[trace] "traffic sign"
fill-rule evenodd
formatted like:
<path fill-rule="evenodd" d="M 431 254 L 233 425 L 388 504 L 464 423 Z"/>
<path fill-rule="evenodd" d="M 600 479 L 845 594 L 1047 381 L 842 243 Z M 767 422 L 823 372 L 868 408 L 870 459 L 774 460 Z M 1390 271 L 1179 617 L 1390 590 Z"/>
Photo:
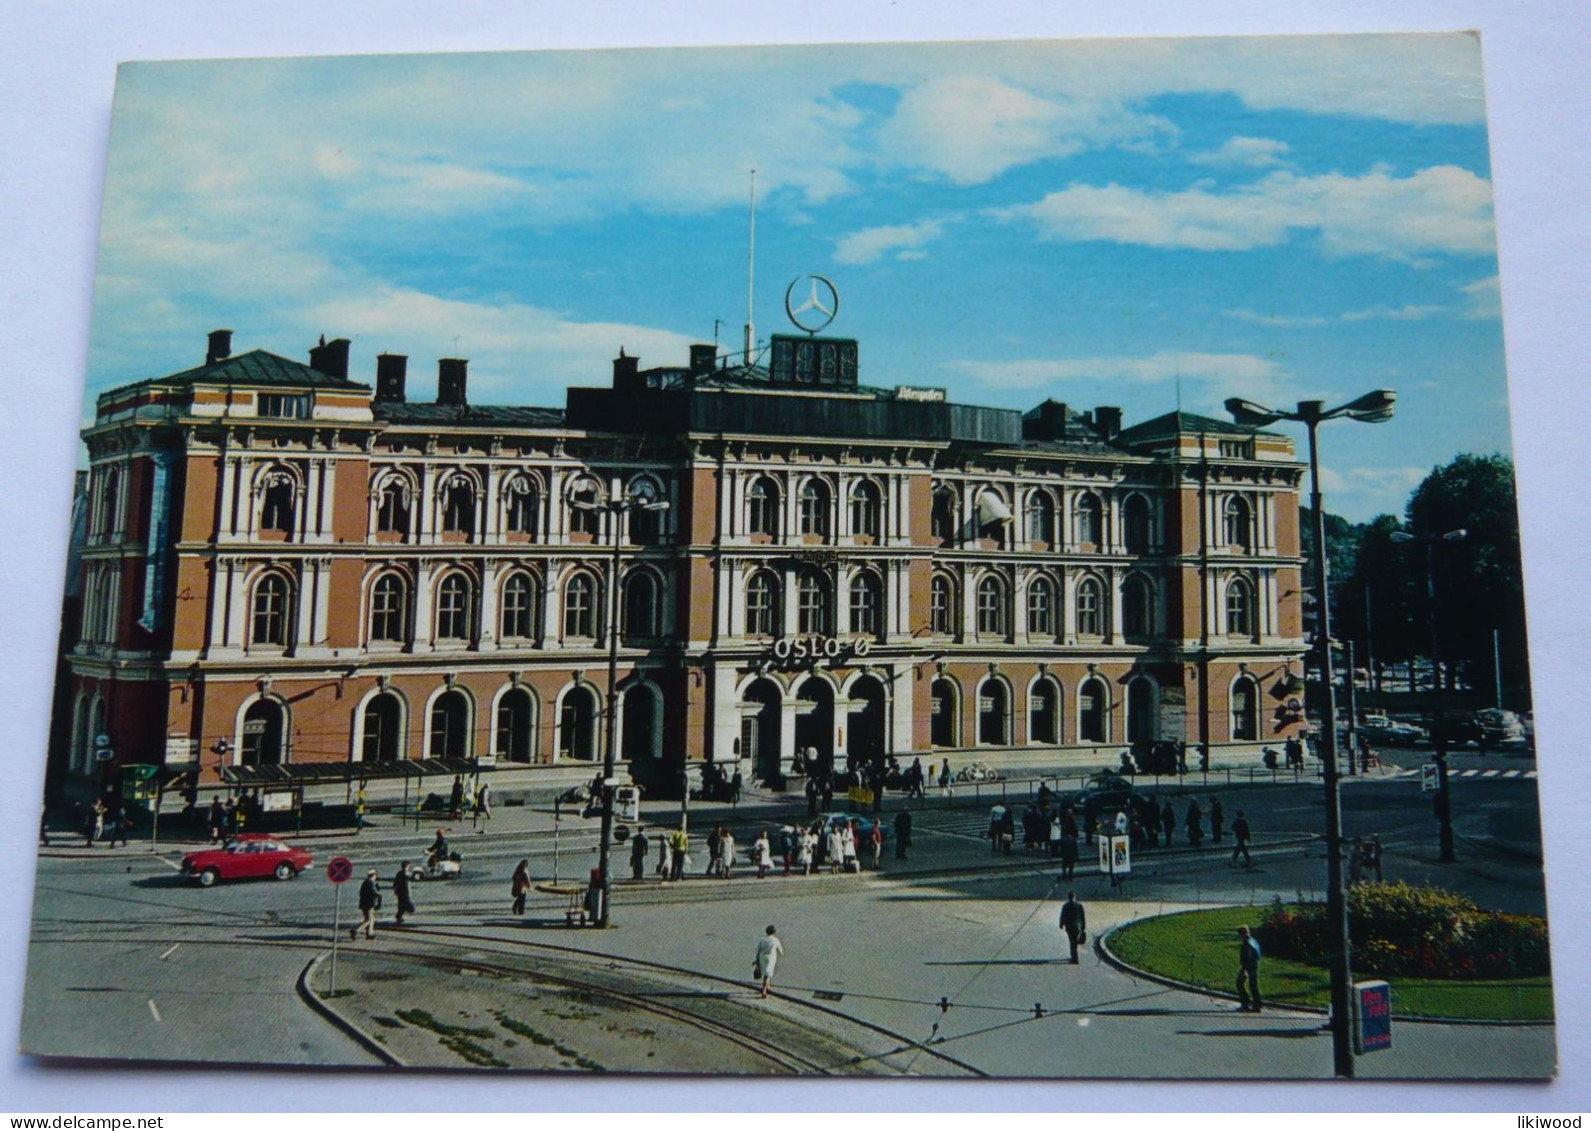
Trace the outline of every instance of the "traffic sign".
<path fill-rule="evenodd" d="M 1434 792 L 1440 789 L 1439 767 L 1438 763 L 1426 763 L 1421 765 L 1421 784 L 1422 792 Z"/>
<path fill-rule="evenodd" d="M 353 864 L 347 857 L 335 857 L 328 862 L 327 873 L 328 879 L 335 884 L 341 884 L 349 880 L 353 873 Z"/>

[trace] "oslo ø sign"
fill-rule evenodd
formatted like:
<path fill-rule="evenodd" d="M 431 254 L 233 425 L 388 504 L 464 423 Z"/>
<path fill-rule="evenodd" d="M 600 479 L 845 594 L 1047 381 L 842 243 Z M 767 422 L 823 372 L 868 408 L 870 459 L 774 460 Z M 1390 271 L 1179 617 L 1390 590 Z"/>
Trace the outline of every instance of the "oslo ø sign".
<path fill-rule="evenodd" d="M 836 637 L 808 635 L 781 638 L 774 643 L 772 650 L 775 658 L 781 660 L 813 658 L 837 658 L 846 651 L 857 657 L 866 656 L 870 649 L 868 640 L 859 638 L 848 644 Z"/>
<path fill-rule="evenodd" d="M 353 873 L 353 864 L 347 857 L 336 857 L 328 862 L 326 871 L 329 880 L 335 884 L 341 884 L 349 880 Z"/>

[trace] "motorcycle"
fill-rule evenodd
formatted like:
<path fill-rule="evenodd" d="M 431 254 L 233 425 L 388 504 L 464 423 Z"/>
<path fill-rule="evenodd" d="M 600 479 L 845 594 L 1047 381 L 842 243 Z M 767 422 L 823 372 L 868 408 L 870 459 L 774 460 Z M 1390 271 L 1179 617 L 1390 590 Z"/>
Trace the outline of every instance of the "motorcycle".
<path fill-rule="evenodd" d="M 456 851 L 451 851 L 439 858 L 435 853 L 428 853 L 424 863 L 411 865 L 410 878 L 414 881 L 429 879 L 456 879 L 462 872 L 462 855 Z"/>

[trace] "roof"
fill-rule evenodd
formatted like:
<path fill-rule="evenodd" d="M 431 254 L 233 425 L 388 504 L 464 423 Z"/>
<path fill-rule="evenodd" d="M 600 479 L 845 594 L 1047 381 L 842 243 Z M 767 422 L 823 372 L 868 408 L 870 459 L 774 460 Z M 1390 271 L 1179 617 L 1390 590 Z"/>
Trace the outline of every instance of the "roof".
<path fill-rule="evenodd" d="M 373 403 L 372 411 L 376 418 L 394 424 L 489 426 L 495 425 L 537 428 L 558 428 L 566 422 L 563 409 L 523 406 L 463 405 L 399 402 Z"/>
<path fill-rule="evenodd" d="M 324 373 L 305 364 L 260 349 L 256 349 L 215 363 L 136 383 L 112 391 L 119 396 L 131 390 L 154 385 L 179 385 L 212 384 L 282 387 L 306 387 L 366 390 L 369 386 Z"/>
<path fill-rule="evenodd" d="M 400 760 L 394 761 L 299 763 L 222 767 L 222 780 L 229 786 L 256 787 L 286 787 L 330 781 L 341 782 L 362 779 L 459 775 L 472 774 L 493 768 L 469 760 L 449 759 L 427 759 L 418 761 Z"/>
<path fill-rule="evenodd" d="M 1127 442 L 1135 442 L 1181 434 L 1209 433 L 1248 436 L 1270 434 L 1252 426 L 1242 425 L 1196 414 L 1178 411 L 1166 414 L 1138 424 L 1119 433 L 1116 440 Z"/>

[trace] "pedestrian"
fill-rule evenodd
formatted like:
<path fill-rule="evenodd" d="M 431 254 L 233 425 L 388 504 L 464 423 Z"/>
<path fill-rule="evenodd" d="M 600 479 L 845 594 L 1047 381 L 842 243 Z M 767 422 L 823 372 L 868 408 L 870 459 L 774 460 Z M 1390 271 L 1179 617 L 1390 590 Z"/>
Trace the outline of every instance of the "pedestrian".
<path fill-rule="evenodd" d="M 741 797 L 743 786 L 743 778 L 741 770 L 737 766 L 730 781 L 730 800 L 732 807 L 738 806 Z"/>
<path fill-rule="evenodd" d="M 765 999 L 769 996 L 773 976 L 783 949 L 774 925 L 770 924 L 766 927 L 764 936 L 758 942 L 753 966 L 754 978 L 761 981 L 761 997 Z"/>
<path fill-rule="evenodd" d="M 239 812 L 237 799 L 229 795 L 225 808 L 225 835 L 230 836 L 235 835 L 239 827 Z"/>
<path fill-rule="evenodd" d="M 671 833 L 664 833 L 658 837 L 659 851 L 659 858 L 657 868 L 657 873 L 663 882 L 667 882 L 671 879 L 672 859 Z"/>
<path fill-rule="evenodd" d="M 1246 866 L 1253 866 L 1248 845 L 1251 838 L 1251 831 L 1244 812 L 1240 809 L 1232 825 L 1232 831 L 1236 843 L 1232 853 L 1231 863 L 1235 865 L 1241 852 Z"/>
<path fill-rule="evenodd" d="M 733 866 L 735 862 L 736 842 L 731 832 L 727 829 L 723 829 L 720 834 L 719 845 L 719 877 L 726 879 L 730 878 Z"/>
<path fill-rule="evenodd" d="M 1002 850 L 1007 856 L 1012 853 L 1015 836 L 1015 815 L 1011 809 L 1006 808 L 1001 822 L 1000 837 Z"/>
<path fill-rule="evenodd" d="M 1365 862 L 1368 870 L 1372 872 L 1377 883 L 1383 883 L 1383 870 L 1382 866 L 1383 850 L 1379 834 L 1373 834 L 1367 847 L 1365 855 Z"/>
<path fill-rule="evenodd" d="M 89 848 L 93 846 L 96 834 L 96 823 L 97 819 L 94 807 L 90 806 L 84 813 L 81 825 L 81 831 L 85 838 L 85 847 Z"/>
<path fill-rule="evenodd" d="M 1201 846 L 1203 838 L 1202 819 L 1203 815 L 1196 798 L 1190 799 L 1184 818 L 1187 839 L 1190 846 L 1197 848 Z"/>
<path fill-rule="evenodd" d="M 373 939 L 376 925 L 376 913 L 382 904 L 376 869 L 370 869 L 360 888 L 358 898 L 358 906 L 362 916 L 362 922 L 350 928 L 350 940 L 356 939 L 360 928 L 364 929 L 367 939 Z"/>
<path fill-rule="evenodd" d="M 854 820 L 843 825 L 841 831 L 841 845 L 843 857 L 842 871 L 848 873 L 861 871 L 858 853 L 858 825 Z"/>
<path fill-rule="evenodd" d="M 805 793 L 807 801 L 807 817 L 815 817 L 818 812 L 820 792 L 819 785 L 816 777 L 808 777 L 805 786 Z"/>
<path fill-rule="evenodd" d="M 110 807 L 107 796 L 102 793 L 93 803 L 91 810 L 92 820 L 91 824 L 92 832 L 90 843 L 103 839 Z"/>
<path fill-rule="evenodd" d="M 1057 857 L 1062 836 L 1060 814 L 1050 814 L 1047 823 L 1046 833 L 1047 851 L 1051 858 Z"/>
<path fill-rule="evenodd" d="M 1077 900 L 1074 891 L 1068 891 L 1066 900 L 1062 905 L 1059 918 L 1059 927 L 1066 934 L 1069 946 L 1071 964 L 1079 964 L 1079 947 L 1086 943 L 1086 914 L 1083 904 Z"/>
<path fill-rule="evenodd" d="M 813 869 L 817 843 L 817 837 L 809 830 L 803 829 L 796 832 L 795 866 L 801 871 L 803 876 L 810 875 Z"/>
<path fill-rule="evenodd" d="M 670 878 L 675 881 L 682 881 L 688 858 L 689 838 L 685 828 L 681 827 L 670 834 L 671 859 L 671 867 Z"/>
<path fill-rule="evenodd" d="M 490 820 L 492 816 L 491 809 L 491 793 L 489 783 L 482 782 L 475 795 L 474 814 L 478 819 Z"/>
<path fill-rule="evenodd" d="M 909 810 L 903 809 L 898 813 L 895 823 L 895 833 L 896 843 L 895 854 L 897 859 L 906 861 L 908 849 L 912 846 L 912 817 Z"/>
<path fill-rule="evenodd" d="M 410 861 L 404 860 L 391 880 L 391 888 L 396 900 L 395 924 L 402 925 L 406 916 L 414 914 L 416 910 L 410 895 Z"/>
<path fill-rule="evenodd" d="M 1240 941 L 1240 966 L 1237 982 L 1237 991 L 1240 1002 L 1239 1011 L 1262 1012 L 1262 1004 L 1258 976 L 1261 953 L 1258 942 L 1253 938 L 1249 927 L 1245 925 L 1237 928 Z"/>
<path fill-rule="evenodd" d="M 1123 809 L 1117 812 L 1114 822 L 1115 835 L 1120 836 L 1128 835 L 1130 828 L 1130 821 L 1127 809 Z"/>
<path fill-rule="evenodd" d="M 842 834 L 838 823 L 830 823 L 825 840 L 825 855 L 831 874 L 838 873 L 844 861 L 843 842 Z"/>
<path fill-rule="evenodd" d="M 791 873 L 796 851 L 797 831 L 793 826 L 787 824 L 782 826 L 780 831 L 781 841 L 781 847 L 784 875 L 788 877 Z"/>
<path fill-rule="evenodd" d="M 884 829 L 882 821 L 875 820 L 867 838 L 870 849 L 870 866 L 872 870 L 879 870 L 881 861 L 882 848 L 884 840 Z"/>
<path fill-rule="evenodd" d="M 355 820 L 356 834 L 361 832 L 366 824 L 366 795 L 365 784 L 361 782 L 356 793 L 355 804 Z"/>
<path fill-rule="evenodd" d="M 939 788 L 942 796 L 948 801 L 951 797 L 951 773 L 949 759 L 945 758 L 942 763 L 938 779 Z"/>
<path fill-rule="evenodd" d="M 1218 844 L 1222 841 L 1224 824 L 1223 807 L 1218 797 L 1212 796 L 1210 800 L 1210 819 L 1212 844 Z"/>
<path fill-rule="evenodd" d="M 1172 846 L 1173 835 L 1176 827 L 1176 818 L 1169 798 L 1165 803 L 1160 816 L 1165 842 L 1168 849 Z"/>
<path fill-rule="evenodd" d="M 631 858 L 632 880 L 639 882 L 644 878 L 644 871 L 649 851 L 649 843 L 642 828 L 638 827 L 631 843 Z"/>
<path fill-rule="evenodd" d="M 449 808 L 449 819 L 455 821 L 461 819 L 463 808 L 464 787 L 461 776 L 456 775 L 450 791 Z"/>
<path fill-rule="evenodd" d="M 707 844 L 708 860 L 705 874 L 710 877 L 718 875 L 720 868 L 720 848 L 723 836 L 723 828 L 716 825 L 707 837 Z"/>
<path fill-rule="evenodd" d="M 226 823 L 225 809 L 218 795 L 213 797 L 208 812 L 207 822 L 208 830 L 208 838 L 211 843 L 220 842 Z"/>
<path fill-rule="evenodd" d="M 827 812 L 832 809 L 833 801 L 834 784 L 832 770 L 826 766 L 820 780 L 821 799 L 822 811 Z"/>
<path fill-rule="evenodd" d="M 1061 862 L 1061 878 L 1070 880 L 1074 877 L 1078 853 L 1078 828 L 1072 810 L 1068 807 L 1063 809 L 1060 818 L 1061 835 L 1058 849 Z"/>
<path fill-rule="evenodd" d="M 773 864 L 771 847 L 767 832 L 762 830 L 752 848 L 752 856 L 756 866 L 758 879 L 762 879 L 766 877 Z"/>
<path fill-rule="evenodd" d="M 113 797 L 107 819 L 107 828 L 109 835 L 109 847 L 128 846 L 127 829 L 131 822 L 131 815 L 125 808 L 120 797 Z"/>
<path fill-rule="evenodd" d="M 532 885 L 529 870 L 528 859 L 522 859 L 515 868 L 511 879 L 512 913 L 521 916 L 525 913 L 527 897 Z"/>
<path fill-rule="evenodd" d="M 1362 882 L 1365 863 L 1365 843 L 1363 838 L 1355 838 L 1350 845 L 1348 854 L 1349 886 L 1356 885 Z"/>
<path fill-rule="evenodd" d="M 1004 806 L 997 804 L 991 808 L 988 834 L 991 847 L 991 854 L 999 853 L 1004 818 L 1006 810 Z"/>

